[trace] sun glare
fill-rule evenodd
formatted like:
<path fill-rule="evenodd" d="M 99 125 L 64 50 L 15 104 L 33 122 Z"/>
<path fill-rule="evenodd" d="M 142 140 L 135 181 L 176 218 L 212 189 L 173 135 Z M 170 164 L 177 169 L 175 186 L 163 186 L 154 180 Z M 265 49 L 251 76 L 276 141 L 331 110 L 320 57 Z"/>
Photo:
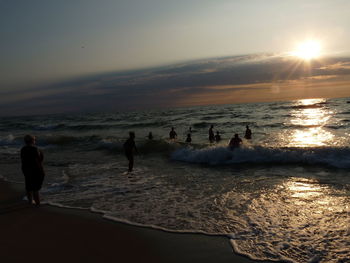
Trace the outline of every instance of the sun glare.
<path fill-rule="evenodd" d="M 299 44 L 295 50 L 291 54 L 302 59 L 306 60 L 310 60 L 316 58 L 318 58 L 321 54 L 321 45 L 319 41 L 313 40 L 309 40 Z"/>

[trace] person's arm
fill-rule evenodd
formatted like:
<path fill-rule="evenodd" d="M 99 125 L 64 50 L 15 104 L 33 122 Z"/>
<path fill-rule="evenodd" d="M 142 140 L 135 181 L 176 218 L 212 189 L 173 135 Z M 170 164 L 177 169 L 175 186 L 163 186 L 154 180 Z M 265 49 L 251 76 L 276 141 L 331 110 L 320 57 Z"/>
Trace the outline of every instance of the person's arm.
<path fill-rule="evenodd" d="M 44 155 L 42 151 L 38 149 L 39 161 L 42 163 L 44 160 Z"/>
<path fill-rule="evenodd" d="M 39 159 L 38 157 L 39 162 L 39 166 L 42 173 L 42 176 L 45 176 L 45 172 L 43 164 L 44 159 L 44 155 L 42 151 L 38 149 Z"/>
<path fill-rule="evenodd" d="M 134 148 L 136 153 L 138 154 L 139 153 L 137 147 L 136 148 L 136 144 L 135 141 L 133 146 Z"/>
<path fill-rule="evenodd" d="M 21 160 L 21 168 L 23 175 L 24 173 L 24 152 L 22 147 L 20 154 Z"/>
<path fill-rule="evenodd" d="M 23 147 L 20 152 L 20 155 L 22 163 L 23 163 L 24 157 Z"/>

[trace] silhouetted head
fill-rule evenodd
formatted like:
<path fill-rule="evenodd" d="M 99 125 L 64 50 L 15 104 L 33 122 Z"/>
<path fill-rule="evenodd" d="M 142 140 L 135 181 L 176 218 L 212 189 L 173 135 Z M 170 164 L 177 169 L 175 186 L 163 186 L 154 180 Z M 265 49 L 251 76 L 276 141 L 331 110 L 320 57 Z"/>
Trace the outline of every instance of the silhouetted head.
<path fill-rule="evenodd" d="M 213 126 L 215 125 L 211 125 L 211 128 L 215 127 Z"/>
<path fill-rule="evenodd" d="M 171 129 L 173 132 L 174 128 L 174 127 L 172 127 Z"/>
<path fill-rule="evenodd" d="M 249 127 L 250 126 L 246 125 L 246 129 L 249 129 Z"/>
<path fill-rule="evenodd" d="M 234 137 L 237 138 L 238 138 L 238 134 L 235 134 Z"/>
<path fill-rule="evenodd" d="M 219 131 L 216 131 L 216 134 L 219 135 Z"/>
<path fill-rule="evenodd" d="M 190 132 L 188 135 L 187 133 L 187 137 L 191 137 L 191 136 Z"/>
<path fill-rule="evenodd" d="M 135 138 L 135 133 L 133 132 L 129 132 L 129 137 L 133 139 Z"/>
<path fill-rule="evenodd" d="M 31 145 L 35 144 L 35 140 L 36 140 L 35 136 L 27 134 L 27 135 L 24 136 L 24 141 L 26 145 Z"/>

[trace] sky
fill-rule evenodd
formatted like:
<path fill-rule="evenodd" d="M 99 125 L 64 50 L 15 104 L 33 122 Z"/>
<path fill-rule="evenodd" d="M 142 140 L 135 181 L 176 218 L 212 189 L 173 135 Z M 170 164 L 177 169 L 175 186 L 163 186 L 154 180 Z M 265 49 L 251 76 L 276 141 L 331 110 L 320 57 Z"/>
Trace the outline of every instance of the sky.
<path fill-rule="evenodd" d="M 198 60 L 254 54 L 285 54 L 294 49 L 298 43 L 308 39 L 316 39 L 321 43 L 323 55 L 345 58 L 349 54 L 350 40 L 350 1 L 346 0 L 230 0 L 179 0 L 175 1 L 161 0 L 129 0 L 125 1 L 113 0 L 0 0 L 0 104 L 1 108 L 26 101 L 45 96 L 74 92 L 80 87 L 81 91 L 96 84 L 96 80 L 106 85 L 105 76 L 111 74 L 117 76 L 126 71 L 153 68 L 152 73 L 157 72 L 154 67 L 180 64 Z M 67 105 L 60 104 L 55 111 L 64 111 Z M 201 86 L 209 86 L 202 80 Z M 338 63 L 348 63 L 341 59 Z M 166 85 L 171 85 L 170 78 Z M 165 102 L 159 101 L 159 105 Z M 88 110 L 84 107 L 80 110 Z M 100 90 L 107 88 L 103 86 Z"/>

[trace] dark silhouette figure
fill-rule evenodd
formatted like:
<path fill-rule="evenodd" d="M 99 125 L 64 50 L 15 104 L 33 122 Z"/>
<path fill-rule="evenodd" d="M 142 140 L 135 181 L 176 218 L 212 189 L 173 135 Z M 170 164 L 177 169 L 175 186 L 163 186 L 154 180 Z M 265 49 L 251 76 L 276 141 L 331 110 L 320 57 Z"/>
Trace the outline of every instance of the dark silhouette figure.
<path fill-rule="evenodd" d="M 125 154 L 129 162 L 129 167 L 128 171 L 131 172 L 132 172 L 134 163 L 134 151 L 138 152 L 137 151 L 136 145 L 134 140 L 135 138 L 135 133 L 133 132 L 129 132 L 129 137 L 124 144 L 124 148 Z"/>
<path fill-rule="evenodd" d="M 235 134 L 233 138 L 230 140 L 229 145 L 230 149 L 232 150 L 236 148 L 239 148 L 242 142 L 243 141 L 239 138 L 238 134 Z"/>
<path fill-rule="evenodd" d="M 149 132 L 148 137 L 149 140 L 153 140 L 153 136 L 152 132 Z"/>
<path fill-rule="evenodd" d="M 169 134 L 169 138 L 172 139 L 176 139 L 177 138 L 177 134 L 174 129 L 174 127 L 172 127 L 170 133 Z"/>
<path fill-rule="evenodd" d="M 221 135 L 220 137 L 219 131 L 217 131 L 215 137 L 215 141 L 218 142 L 221 140 Z"/>
<path fill-rule="evenodd" d="M 36 206 L 40 206 L 40 201 L 39 190 L 41 189 L 45 174 L 43 167 L 43 161 L 44 157 L 42 151 L 35 146 L 36 140 L 35 136 L 30 135 L 26 135 L 24 138 L 25 146 L 22 147 L 21 152 L 21 160 L 22 166 L 21 166 L 25 179 L 25 187 L 28 201 L 31 205 L 34 199 L 34 203 L 35 201 Z"/>
<path fill-rule="evenodd" d="M 213 130 L 214 126 L 212 124 L 209 130 L 209 140 L 211 143 L 214 142 L 215 138 Z"/>
<path fill-rule="evenodd" d="M 186 142 L 189 143 L 192 141 L 191 135 L 189 132 L 187 135 Z"/>
<path fill-rule="evenodd" d="M 247 139 L 251 139 L 252 138 L 252 134 L 251 130 L 250 130 L 248 125 L 247 124 L 244 138 Z"/>

